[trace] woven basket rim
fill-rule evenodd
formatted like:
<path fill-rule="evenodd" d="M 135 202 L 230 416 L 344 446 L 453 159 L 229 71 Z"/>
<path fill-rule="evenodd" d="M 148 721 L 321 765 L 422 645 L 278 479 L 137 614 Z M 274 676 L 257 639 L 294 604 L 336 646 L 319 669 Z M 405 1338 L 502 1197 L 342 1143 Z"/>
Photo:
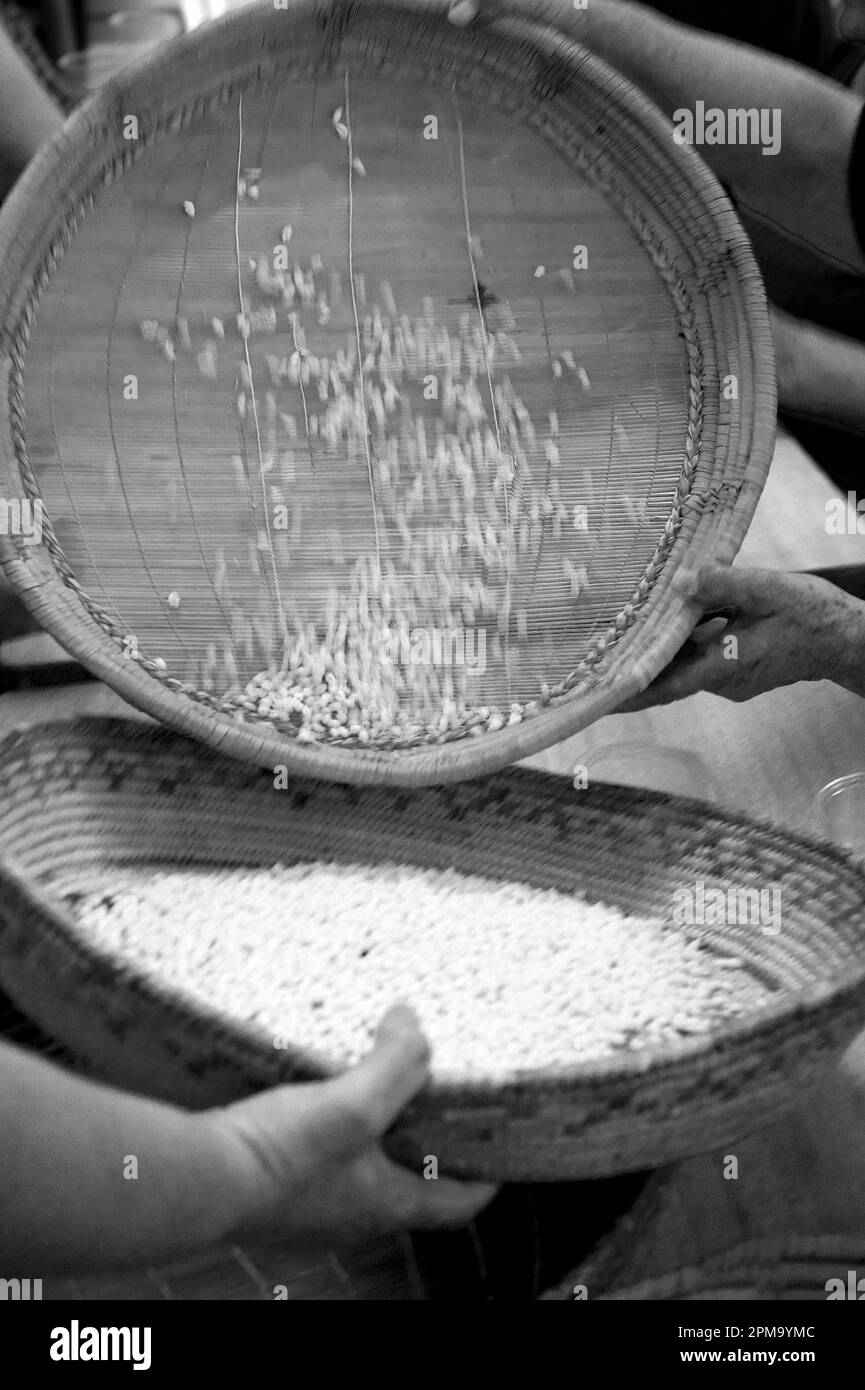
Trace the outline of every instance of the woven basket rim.
<path fill-rule="evenodd" d="M 819 1273 L 840 1278 L 840 1264 L 844 1264 L 844 1273 L 865 1261 L 865 1238 L 860 1234 L 831 1233 L 827 1235 L 791 1234 L 779 1237 L 752 1238 L 662 1276 L 641 1280 L 635 1284 L 612 1287 L 598 1296 L 604 1301 L 693 1301 L 694 1295 L 703 1296 L 724 1290 L 756 1288 L 766 1293 L 804 1287 L 796 1277 L 797 1267 L 803 1264 L 821 1267 Z M 815 1284 L 813 1302 L 825 1299 L 825 1290 L 820 1294 Z"/>
<path fill-rule="evenodd" d="M 435 1079 L 429 1091 L 435 1100 L 461 1102 L 498 1097 L 529 1088 L 554 1092 L 583 1085 L 591 1089 L 605 1084 L 672 1078 L 717 1049 L 745 1048 L 757 1038 L 784 1031 L 794 1017 L 801 1021 L 856 1005 L 860 1015 L 865 1013 L 865 957 L 858 971 L 847 967 L 794 992 L 785 986 L 781 1000 L 724 1022 L 713 1033 L 665 1047 L 656 1047 L 555 1068 L 530 1069 L 504 1081 Z M 191 1009 L 187 998 L 169 984 L 146 977 L 121 956 L 97 949 L 62 900 L 29 876 L 13 856 L 0 853 L 0 881 L 4 898 L 35 906 L 43 918 L 43 932 L 62 950 L 71 951 L 127 985 L 132 981 L 138 995 L 170 1017 L 180 1018 L 229 1042 L 234 1050 L 248 1057 L 261 1057 L 262 1043 L 272 1055 L 272 1035 L 194 1000 Z M 11 731 L 0 740 L 0 786 L 11 756 L 49 740 L 67 754 L 76 746 L 138 758 L 154 747 L 186 764 L 187 774 L 206 769 L 196 744 L 174 732 L 139 721 L 115 717 L 88 716 L 73 720 L 47 720 Z M 778 826 L 718 811 L 713 816 L 727 827 L 770 837 L 788 848 L 794 864 L 805 853 L 819 858 L 862 888 L 862 901 L 865 905 L 865 871 L 852 857 L 821 841 L 779 831 Z M 696 811 L 699 819 L 707 813 L 703 803 L 675 795 L 596 783 L 592 795 L 673 812 Z M 332 1060 L 295 1044 L 283 1054 L 294 1072 L 320 1078 L 342 1068 Z M 520 782 L 535 789 L 538 798 L 562 787 L 563 779 L 521 767 L 499 775 L 494 782 Z M 252 786 L 255 772 L 224 761 L 225 774 Z M 368 795 L 391 794 L 385 788 L 368 791 Z"/>
<path fill-rule="evenodd" d="M 0 564 L 38 620 L 86 665 L 132 703 L 166 723 L 249 760 L 268 766 L 277 755 L 295 771 L 352 782 L 381 781 L 404 785 L 456 780 L 503 766 L 562 739 L 636 694 L 678 649 L 698 617 L 696 607 L 667 593 L 674 557 L 684 551 L 679 534 L 643 606 L 641 620 L 622 636 L 611 668 L 585 691 L 565 696 L 519 726 L 479 738 L 390 752 L 298 744 L 273 728 L 238 724 L 177 692 L 182 682 L 156 680 L 122 655 L 98 630 L 53 564 L 7 537 L 0 537 Z M 496 22 L 487 66 L 494 68 L 498 52 L 528 45 L 541 77 L 557 62 L 560 82 L 564 63 L 571 83 L 593 83 L 605 92 L 614 90 L 630 127 L 655 140 L 666 169 L 672 170 L 715 223 L 729 276 L 725 284 L 734 297 L 751 356 L 755 415 L 750 423 L 748 464 L 738 483 L 727 478 L 704 498 L 693 498 L 701 515 L 684 553 L 732 559 L 749 523 L 771 460 L 775 415 L 774 359 L 765 298 L 750 246 L 725 193 L 695 151 L 656 138 L 669 133 L 664 119 L 649 101 L 587 50 L 548 29 L 509 20 Z M 22 321 L 33 308 L 29 289 L 20 287 L 20 273 L 34 262 L 21 243 L 28 217 L 51 197 L 64 207 L 81 180 L 87 138 L 122 110 L 129 92 L 139 101 L 145 84 L 194 60 L 199 72 L 203 54 L 223 53 L 229 41 L 258 36 L 261 66 L 272 65 L 277 27 L 315 20 L 336 52 L 341 34 L 354 24 L 354 12 L 338 5 L 295 0 L 290 12 L 274 12 L 270 5 L 234 12 L 135 63 L 82 103 L 53 142 L 41 151 L 0 214 L 0 283 L 0 319 L 16 326 L 3 331 L 0 370 L 4 397 L 12 387 Z M 409 23 L 429 34 L 454 31 L 443 19 L 424 19 L 394 3 L 378 1 L 357 17 L 360 25 Z M 0 441 L 0 479 L 14 481 L 19 459 L 5 413 Z M 56 252 L 57 214 L 41 214 L 36 241 L 49 243 L 49 260 Z M 712 275 L 720 274 L 718 265 L 696 276 L 700 303 L 713 304 Z M 244 56 L 242 84 L 252 80 L 252 59 Z M 192 90 L 216 89 L 216 77 L 204 84 L 196 75 Z M 694 543 L 699 531 L 704 549 Z"/>
<path fill-rule="evenodd" d="M 779 1236 L 752 1237 L 658 1276 L 627 1282 L 616 1271 L 632 1243 L 635 1232 L 656 1225 L 675 1192 L 674 1178 L 667 1172 L 653 1176 L 632 1209 L 620 1218 L 609 1236 L 587 1259 L 540 1296 L 543 1300 L 560 1301 L 571 1298 L 574 1285 L 581 1284 L 597 1288 L 599 1271 L 602 1289 L 593 1296 L 599 1301 L 688 1301 L 692 1295 L 754 1285 L 766 1291 L 800 1286 L 794 1277 L 797 1265 L 823 1265 L 823 1274 L 843 1263 L 846 1269 L 865 1262 L 865 1237 L 860 1233 L 832 1232 L 828 1234 L 790 1233 Z"/>

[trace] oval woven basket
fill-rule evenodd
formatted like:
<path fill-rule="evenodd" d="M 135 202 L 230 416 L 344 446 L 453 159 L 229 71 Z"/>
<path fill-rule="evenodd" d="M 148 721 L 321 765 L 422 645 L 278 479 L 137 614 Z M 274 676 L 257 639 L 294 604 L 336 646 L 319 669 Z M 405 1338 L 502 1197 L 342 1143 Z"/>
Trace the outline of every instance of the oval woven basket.
<path fill-rule="evenodd" d="M 562 1284 L 540 1296 L 544 1301 L 572 1301 L 576 1285 L 586 1287 L 589 1296 L 604 1301 L 826 1301 L 831 1292 L 846 1298 L 850 1271 L 854 1271 L 854 1284 L 865 1267 L 865 1243 L 862 1236 L 833 1234 L 824 1236 L 793 1235 L 783 1238 L 756 1239 L 744 1242 L 705 1261 L 664 1276 L 628 1286 L 606 1286 L 598 1277 L 594 1259 L 584 1268 L 575 1270 Z"/>
<path fill-rule="evenodd" d="M 272 777 L 227 759 L 203 758 L 195 744 L 165 730 L 124 721 L 90 719 L 23 730 L 0 742 L 0 984 L 28 1017 L 111 1080 L 197 1108 L 223 1102 L 276 1082 L 324 1075 L 329 1065 L 299 1049 L 275 1050 L 273 1034 L 192 1003 L 172 986 L 170 959 L 159 977 L 135 970 L 129 960 L 95 948 L 63 899 L 84 882 L 107 881 L 123 867 L 183 865 L 225 867 L 313 862 L 414 865 L 542 886 L 637 913 L 666 915 L 674 888 L 693 880 L 742 885 L 772 881 L 783 894 L 783 929 L 777 936 L 737 930 L 735 952 L 772 993 L 772 1003 L 680 1045 L 612 1056 L 596 1063 L 523 1074 L 506 1082 L 435 1083 L 401 1120 L 389 1139 L 394 1152 L 412 1160 L 434 1152 L 448 1171 L 517 1180 L 594 1177 L 660 1165 L 684 1154 L 710 1149 L 771 1121 L 818 1081 L 865 1020 L 865 876 L 846 857 L 824 846 L 707 810 L 697 802 L 610 786 L 575 793 L 565 780 L 520 769 L 456 787 L 407 792 L 300 781 L 277 793 Z M 706 932 L 724 955 L 731 949 L 731 926 Z"/>
<path fill-rule="evenodd" d="M 745 236 L 725 195 L 695 152 L 676 145 L 661 113 L 597 59 L 550 31 L 506 19 L 476 34 L 381 3 L 341 8 L 298 0 L 287 10 L 248 8 L 157 51 L 87 100 L 27 172 L 0 215 L 0 488 L 21 513 L 0 540 L 0 563 L 42 625 L 127 700 L 167 724 L 245 760 L 347 782 L 442 783 L 497 769 L 571 734 L 641 690 L 682 645 L 696 614 L 668 589 L 677 565 L 736 555 L 772 457 L 776 406 L 772 346 L 763 288 Z"/>

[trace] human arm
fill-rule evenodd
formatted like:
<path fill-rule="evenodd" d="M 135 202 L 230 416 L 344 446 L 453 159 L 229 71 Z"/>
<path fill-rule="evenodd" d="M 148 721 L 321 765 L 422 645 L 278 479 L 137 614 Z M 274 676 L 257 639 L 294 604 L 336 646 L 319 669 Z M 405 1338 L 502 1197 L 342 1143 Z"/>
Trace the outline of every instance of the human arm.
<path fill-rule="evenodd" d="M 779 407 L 794 415 L 826 422 L 865 434 L 865 344 L 790 316 L 772 307 L 771 315 L 777 370 Z"/>
<path fill-rule="evenodd" d="M 25 1276 L 88 1271 L 161 1260 L 228 1241 L 282 1239 L 331 1243 L 396 1230 L 465 1223 L 494 1195 L 491 1185 L 426 1180 L 387 1159 L 379 1141 L 400 1110 L 428 1079 L 429 1050 L 410 1011 L 398 1007 L 382 1020 L 373 1050 L 359 1066 L 327 1082 L 278 1087 L 231 1106 L 195 1113 L 93 1083 L 19 1048 L 0 1042 L 0 1261 L 5 1272 Z"/>
<path fill-rule="evenodd" d="M 586 10 L 575 10 L 569 0 L 459 0 L 449 10 L 454 24 L 482 23 L 507 14 L 549 25 L 593 51 L 649 95 L 671 119 L 677 110 L 694 110 L 698 101 L 723 110 L 756 108 L 782 111 L 781 148 L 777 156 L 763 157 L 760 146 L 731 144 L 701 146 L 699 151 L 735 196 L 741 207 L 774 224 L 856 273 L 865 274 L 865 250 L 860 242 L 850 200 L 849 173 L 854 140 L 863 110 L 862 98 L 829 79 L 766 52 L 679 24 L 632 0 L 591 0 Z M 411 0 L 420 9 L 449 8 L 435 0 Z"/>

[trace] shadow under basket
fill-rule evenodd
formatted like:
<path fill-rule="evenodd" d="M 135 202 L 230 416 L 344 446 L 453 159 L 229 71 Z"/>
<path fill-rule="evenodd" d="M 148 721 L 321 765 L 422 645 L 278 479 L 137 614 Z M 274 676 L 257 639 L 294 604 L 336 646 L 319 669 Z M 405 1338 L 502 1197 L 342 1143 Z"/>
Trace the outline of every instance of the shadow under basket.
<path fill-rule="evenodd" d="M 298 1048 L 277 1051 L 273 1036 L 194 1003 L 173 987 L 169 961 L 160 979 L 146 978 L 126 959 L 97 950 L 63 900 L 74 884 L 108 882 L 119 868 L 268 867 L 278 863 L 402 864 L 534 885 L 667 922 L 674 891 L 687 883 L 774 884 L 784 906 L 780 932 L 725 926 L 699 929 L 707 948 L 740 956 L 743 972 L 761 981 L 772 1001 L 682 1043 L 524 1075 L 508 1081 L 433 1082 L 390 1131 L 388 1148 L 412 1164 L 434 1152 L 445 1172 L 516 1181 L 584 1179 L 649 1168 L 722 1145 L 770 1123 L 820 1080 L 865 1021 L 865 874 L 835 849 L 674 796 L 603 785 L 579 792 L 566 780 L 521 769 L 450 787 L 409 791 L 297 780 L 277 792 L 272 774 L 212 755 L 167 729 L 121 720 L 92 719 L 27 727 L 0 741 L 0 985 L 23 1012 L 106 1080 L 196 1109 L 224 1103 L 280 1082 L 310 1080 L 336 1069 Z"/>

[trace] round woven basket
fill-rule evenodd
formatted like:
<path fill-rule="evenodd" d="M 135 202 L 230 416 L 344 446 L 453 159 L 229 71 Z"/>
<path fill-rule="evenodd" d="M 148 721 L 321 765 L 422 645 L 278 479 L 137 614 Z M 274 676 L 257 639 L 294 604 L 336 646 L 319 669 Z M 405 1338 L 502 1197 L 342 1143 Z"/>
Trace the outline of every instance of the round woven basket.
<path fill-rule="evenodd" d="M 505 18 L 476 34 L 381 3 L 346 7 L 297 3 L 244 10 L 159 50 L 89 98 L 31 166 L 0 215 L 0 488 L 22 510 L 19 534 L 0 534 L 0 564 L 42 625 L 126 699 L 170 726 L 249 761 L 346 782 L 442 783 L 497 769 L 569 735 L 644 688 L 686 638 L 696 614 L 668 589 L 676 566 L 736 555 L 771 462 L 776 407 L 771 336 L 762 285 L 745 236 L 725 195 L 696 153 L 674 143 L 669 122 L 613 71 L 555 33 Z M 372 730 L 309 724 L 250 680 L 307 662 L 317 681 L 342 645 L 350 596 L 400 626 L 397 692 Z M 339 439 L 312 382 L 326 360 L 335 410 L 347 392 L 359 406 L 360 435 Z M 356 378 L 341 386 L 332 364 L 356 334 Z M 393 724 L 422 699 L 435 709 L 435 722 Z M 297 262 L 276 282 L 279 245 Z"/>
<path fill-rule="evenodd" d="M 299 1049 L 275 1050 L 273 1036 L 207 1010 L 176 993 L 167 960 L 164 976 L 144 978 L 127 960 L 97 951 L 63 897 L 131 866 L 263 866 L 307 862 L 417 865 L 552 888 L 634 913 L 668 917 L 673 890 L 695 880 L 722 885 L 776 884 L 783 897 L 782 931 L 772 936 L 748 927 L 705 928 L 704 940 L 725 955 L 734 947 L 746 970 L 772 992 L 772 1003 L 688 1042 L 557 1070 L 530 1072 L 506 1083 L 436 1084 L 404 1115 L 389 1139 L 394 1152 L 413 1161 L 432 1151 L 448 1171 L 518 1180 L 595 1177 L 660 1165 L 684 1154 L 708 1150 L 768 1123 L 819 1081 L 865 1020 L 865 875 L 840 852 L 676 798 L 603 785 L 577 794 L 566 781 L 522 769 L 449 788 L 418 790 L 357 788 L 300 780 L 278 793 L 270 776 L 227 759 L 203 758 L 195 744 L 148 724 L 92 719 L 22 730 L 0 742 L 0 984 L 26 1015 L 111 1080 L 195 1107 L 223 1102 L 276 1082 L 322 1076 L 330 1064 Z"/>
<path fill-rule="evenodd" d="M 853 1270 L 855 1285 L 865 1264 L 865 1247 L 862 1236 L 833 1234 L 825 1236 L 792 1235 L 781 1239 L 758 1239 L 745 1242 L 703 1262 L 661 1277 L 626 1287 L 606 1284 L 598 1276 L 613 1241 L 608 1241 L 599 1266 L 595 1259 L 566 1278 L 560 1285 L 540 1296 L 547 1301 L 569 1301 L 575 1297 L 575 1288 L 585 1288 L 589 1297 L 607 1301 L 826 1301 L 831 1294 L 845 1299 Z M 858 1298 L 858 1288 L 851 1295 Z"/>

